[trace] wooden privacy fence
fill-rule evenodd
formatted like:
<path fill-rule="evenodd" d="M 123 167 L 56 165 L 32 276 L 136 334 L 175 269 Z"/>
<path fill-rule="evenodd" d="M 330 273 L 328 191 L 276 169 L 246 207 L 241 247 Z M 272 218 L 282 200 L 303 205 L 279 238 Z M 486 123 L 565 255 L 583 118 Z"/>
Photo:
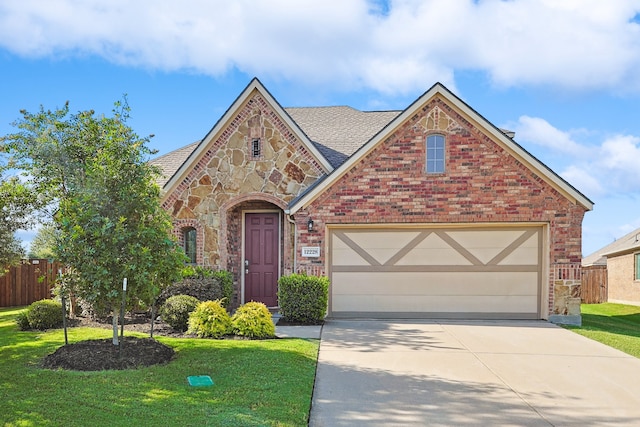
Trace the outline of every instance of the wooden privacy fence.
<path fill-rule="evenodd" d="M 0 276 L 0 307 L 8 307 L 28 305 L 35 301 L 51 297 L 51 290 L 54 284 L 58 270 L 62 266 L 57 262 L 51 262 L 46 259 L 33 259 L 31 260 L 24 260 L 21 265 L 9 267 L 9 272 L 3 276 Z"/>
<path fill-rule="evenodd" d="M 582 267 L 581 290 L 581 297 L 582 303 L 586 303 L 591 304 L 607 302 L 608 296 L 608 291 L 607 270 L 606 266 L 599 265 L 597 266 Z"/>

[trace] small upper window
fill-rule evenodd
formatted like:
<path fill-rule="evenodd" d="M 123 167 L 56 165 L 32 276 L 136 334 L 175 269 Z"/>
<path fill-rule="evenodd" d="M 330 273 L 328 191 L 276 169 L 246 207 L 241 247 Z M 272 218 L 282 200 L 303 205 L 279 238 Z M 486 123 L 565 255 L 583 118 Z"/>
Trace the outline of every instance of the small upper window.
<path fill-rule="evenodd" d="M 261 156 L 261 140 L 258 138 L 256 138 L 252 140 L 251 149 L 251 153 L 252 157 L 256 158 Z"/>
<path fill-rule="evenodd" d="M 427 136 L 426 147 L 426 173 L 445 173 L 445 138 L 443 135 L 435 134 Z"/>
<path fill-rule="evenodd" d="M 193 228 L 187 228 L 183 230 L 184 246 L 184 250 L 190 264 L 196 264 L 197 256 L 196 258 L 197 252 L 197 247 L 196 242 L 197 244 L 196 230 Z"/>
<path fill-rule="evenodd" d="M 639 280 L 640 282 L 640 253 L 636 253 L 634 256 L 635 264 L 635 280 Z"/>

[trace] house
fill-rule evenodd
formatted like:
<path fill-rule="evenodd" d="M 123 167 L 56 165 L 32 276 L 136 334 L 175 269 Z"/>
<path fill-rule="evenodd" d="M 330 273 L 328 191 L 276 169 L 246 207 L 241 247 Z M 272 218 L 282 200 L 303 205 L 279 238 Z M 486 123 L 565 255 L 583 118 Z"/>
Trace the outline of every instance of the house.
<path fill-rule="evenodd" d="M 606 300 L 610 302 L 634 305 L 640 305 L 640 227 L 581 260 L 584 269 L 599 268 L 606 268 L 607 296 Z"/>
<path fill-rule="evenodd" d="M 193 263 L 218 267 L 233 272 L 236 281 L 233 305 L 253 300 L 277 307 L 277 277 L 294 272 L 325 274 L 330 278 L 329 315 L 335 317 L 406 317 L 547 319 L 573 322 L 577 316 L 571 290 L 580 285 L 581 225 L 584 213 L 592 209 L 592 202 L 514 141 L 512 134 L 500 130 L 438 82 L 403 111 L 362 112 L 349 107 L 283 108 L 259 81 L 254 78 L 202 140 L 152 161 L 164 169 L 162 205 L 173 215 L 176 233 Z"/>

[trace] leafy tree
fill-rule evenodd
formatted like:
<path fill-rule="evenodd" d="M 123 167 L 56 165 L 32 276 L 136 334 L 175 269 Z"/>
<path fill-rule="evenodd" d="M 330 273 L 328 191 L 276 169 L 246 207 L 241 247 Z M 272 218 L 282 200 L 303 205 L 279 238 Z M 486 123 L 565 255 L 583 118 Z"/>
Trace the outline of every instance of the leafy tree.
<path fill-rule="evenodd" d="M 24 250 L 15 236 L 16 230 L 29 228 L 33 219 L 31 215 L 37 204 L 37 200 L 30 191 L 28 187 L 21 183 L 19 179 L 15 177 L 0 179 L 0 274 L 5 273 L 5 267 L 19 263 L 20 259 L 24 257 Z"/>
<path fill-rule="evenodd" d="M 178 277 L 184 262 L 184 256 L 171 233 L 172 226 L 170 216 L 159 206 L 160 189 L 154 181 L 159 171 L 147 162 L 153 151 L 146 147 L 150 137 L 140 138 L 127 124 L 129 109 L 125 99 L 123 103 L 117 102 L 112 117 L 96 116 L 92 110 L 70 115 L 68 105 L 53 112 L 42 109 L 37 114 L 23 113 L 23 119 L 15 124 L 22 131 L 3 138 L 6 150 L 14 155 L 14 167 L 20 167 L 28 173 L 30 185 L 40 193 L 48 203 L 58 202 L 54 218 L 59 234 L 55 251 L 59 260 L 73 267 L 79 278 L 77 289 L 78 295 L 93 304 L 97 310 L 113 312 L 114 345 L 118 343 L 118 321 L 122 296 L 122 278 L 128 278 L 127 305 L 132 306 L 141 300 L 151 303 L 163 287 Z"/>
<path fill-rule="evenodd" d="M 52 259 L 56 257 L 55 253 L 57 232 L 54 223 L 46 223 L 40 227 L 30 245 L 28 256 L 29 258 L 48 259 Z"/>

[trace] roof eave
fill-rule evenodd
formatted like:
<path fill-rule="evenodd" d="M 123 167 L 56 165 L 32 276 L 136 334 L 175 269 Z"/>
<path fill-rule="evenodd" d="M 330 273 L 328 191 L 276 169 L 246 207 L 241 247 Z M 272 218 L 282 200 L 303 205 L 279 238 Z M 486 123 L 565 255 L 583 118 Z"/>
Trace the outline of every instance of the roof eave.
<path fill-rule="evenodd" d="M 640 242 L 636 242 L 634 245 L 623 249 L 620 249 L 602 254 L 602 256 L 607 258 L 619 256 L 628 254 L 633 253 L 639 250 L 640 250 Z"/>

